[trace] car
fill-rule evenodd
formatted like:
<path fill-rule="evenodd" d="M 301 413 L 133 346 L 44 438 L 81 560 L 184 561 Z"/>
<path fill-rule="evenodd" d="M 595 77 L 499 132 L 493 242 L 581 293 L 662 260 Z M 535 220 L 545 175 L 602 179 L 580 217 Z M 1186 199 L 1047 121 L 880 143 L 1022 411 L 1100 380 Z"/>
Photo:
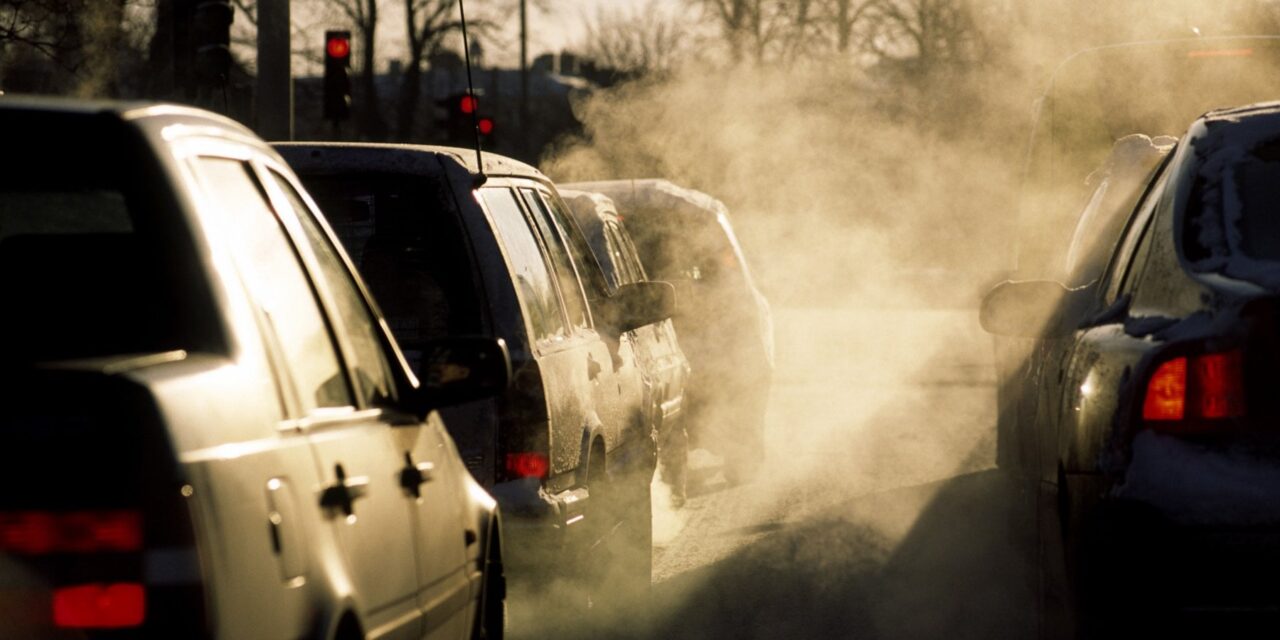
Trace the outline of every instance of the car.
<path fill-rule="evenodd" d="M 686 382 L 690 372 L 688 360 L 680 346 L 672 319 L 660 323 L 638 328 L 623 335 L 623 339 L 630 341 L 636 351 L 645 383 L 646 400 L 644 404 L 652 416 L 650 420 L 655 427 L 658 446 L 660 476 L 670 489 L 671 505 L 679 507 L 686 500 L 688 437 L 683 420 L 683 408 Z M 560 189 L 560 193 L 587 239 L 593 254 L 603 270 L 607 286 L 613 291 L 626 284 L 648 280 L 634 244 L 611 199 L 598 193 Z"/>
<path fill-rule="evenodd" d="M 1280 200 L 1275 178 L 1280 169 L 1280 102 L 1212 111 L 1194 121 L 1172 151 L 1151 155 L 1157 164 L 1137 196 L 1118 210 L 1114 236 L 1100 238 L 1099 260 L 1080 262 L 1086 275 L 1054 280 L 1009 281 L 994 288 L 982 303 L 981 323 L 992 334 L 1033 342 L 1022 384 L 1005 383 L 1027 407 L 1019 411 L 1015 469 L 1034 501 L 1038 546 L 1047 586 L 1041 592 L 1042 632 L 1047 636 L 1074 631 L 1087 638 L 1186 631 L 1186 624 L 1212 624 L 1214 629 L 1276 630 L 1270 614 L 1280 601 L 1273 577 L 1280 566 L 1280 433 L 1275 430 L 1280 407 L 1274 399 L 1280 306 L 1280 233 L 1270 213 Z M 1080 233 L 1067 254 L 1092 254 L 1079 246 L 1092 234 Z"/>
<path fill-rule="evenodd" d="M 504 346 L 494 339 L 453 339 L 432 343 L 427 366 L 410 371 L 358 275 L 286 163 L 246 128 L 217 114 L 175 105 L 71 101 L 8 96 L 0 99 L 0 125 L 7 133 L 0 183 L 0 269 L 5 311 L 0 317 L 0 371 L 7 397 L 0 419 L 0 476 L 9 488 L 0 498 L 0 634 L 7 637 L 306 638 L 476 638 L 500 635 L 506 621 L 500 515 L 493 499 L 469 476 L 435 408 L 504 390 L 509 371 Z"/>
<path fill-rule="evenodd" d="M 480 335 L 501 338 L 509 346 L 514 374 L 512 389 L 500 398 L 473 403 L 445 415 L 473 475 L 495 496 L 503 512 L 508 575 L 522 585 L 575 584 L 565 611 L 587 602 L 607 608 L 649 588 L 652 569 L 651 482 L 656 464 L 656 444 L 636 348 L 623 334 L 670 317 L 674 302 L 670 284 L 637 281 L 610 290 L 587 242 L 549 180 L 530 165 L 489 153 L 480 164 L 471 150 L 444 147 L 342 143 L 284 143 L 275 145 L 317 199 L 385 309 L 392 330 L 413 357 L 421 340 L 454 335 Z"/>
<path fill-rule="evenodd" d="M 600 193 L 612 199 L 631 234 L 646 271 L 652 279 L 674 283 L 677 287 L 679 308 L 674 324 L 693 371 L 688 385 L 687 420 L 691 446 L 708 449 L 725 457 L 725 477 L 731 484 L 752 480 L 765 457 L 763 434 L 774 365 L 774 340 L 772 318 L 768 302 L 756 286 L 724 204 L 709 195 L 659 179 L 568 183 L 565 188 Z"/>

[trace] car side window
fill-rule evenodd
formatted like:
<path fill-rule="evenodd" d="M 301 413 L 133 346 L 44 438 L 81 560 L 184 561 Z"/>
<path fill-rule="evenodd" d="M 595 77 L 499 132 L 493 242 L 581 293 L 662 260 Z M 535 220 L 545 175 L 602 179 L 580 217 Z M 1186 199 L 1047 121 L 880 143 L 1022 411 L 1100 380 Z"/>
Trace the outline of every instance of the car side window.
<path fill-rule="evenodd" d="M 490 213 L 516 283 L 521 305 L 530 325 L 534 340 L 540 342 L 563 339 L 567 333 L 565 321 L 550 272 L 540 247 L 512 191 L 508 188 L 492 187 L 479 190 L 479 194 Z"/>
<path fill-rule="evenodd" d="M 246 287 L 265 316 L 277 339 L 298 394 L 304 413 L 318 408 L 351 406 L 352 397 L 340 365 L 331 333 L 309 280 L 296 252 L 247 163 L 224 158 L 200 157 L 193 162 L 193 168 L 202 185 L 206 197 L 212 202 L 225 226 L 224 233 L 238 241 L 229 243 L 236 266 Z"/>
<path fill-rule="evenodd" d="M 589 326 L 584 295 L 578 273 L 570 259 L 561 230 L 556 227 L 546 206 L 533 189 L 521 188 L 519 191 L 528 208 L 556 271 L 561 293 L 571 325 L 578 328 L 585 328 Z"/>
<path fill-rule="evenodd" d="M 378 335 L 379 330 L 363 296 L 355 284 L 348 270 L 301 196 L 286 178 L 269 169 L 268 175 L 280 190 L 300 222 L 309 244 L 315 251 L 320 270 L 318 277 L 323 279 L 333 298 L 333 302 L 344 326 L 344 335 L 348 336 L 353 351 L 350 364 L 357 378 L 357 390 L 363 406 L 377 406 L 395 398 L 390 365 Z"/>
<path fill-rule="evenodd" d="M 608 221 L 605 226 L 606 230 L 606 238 L 613 261 L 617 265 L 621 280 L 620 284 L 640 282 L 645 279 L 641 271 L 638 258 L 633 247 L 629 246 L 626 240 L 626 235 L 615 221 Z"/>
<path fill-rule="evenodd" d="M 537 190 L 537 197 L 550 213 L 557 228 L 563 235 L 563 239 L 580 276 L 584 292 L 590 294 L 593 286 L 599 291 L 603 292 L 604 282 L 603 271 L 591 250 L 589 244 L 576 225 L 571 222 L 571 217 L 562 201 L 542 190 Z"/>
<path fill-rule="evenodd" d="M 1130 219 L 1121 237 L 1106 273 L 1105 282 L 1107 287 L 1105 301 L 1110 304 L 1127 291 L 1126 285 L 1131 279 L 1130 274 L 1141 257 L 1146 255 L 1150 243 L 1149 238 L 1152 225 L 1153 214 L 1164 193 L 1165 179 L 1161 178 L 1159 182 L 1149 191 Z"/>

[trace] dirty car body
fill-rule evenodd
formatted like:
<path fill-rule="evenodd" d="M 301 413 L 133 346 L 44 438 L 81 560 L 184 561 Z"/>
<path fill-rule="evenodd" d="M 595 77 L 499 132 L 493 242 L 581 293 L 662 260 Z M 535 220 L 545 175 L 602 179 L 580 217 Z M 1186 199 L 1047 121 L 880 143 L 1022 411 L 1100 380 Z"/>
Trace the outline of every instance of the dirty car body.
<path fill-rule="evenodd" d="M 1280 106 L 1269 104 L 1212 112 L 1196 121 L 1155 173 L 1125 218 L 1098 277 L 1087 282 L 1029 281 L 1005 283 L 988 295 L 982 313 L 984 327 L 995 334 L 1035 341 L 1020 392 L 1017 430 L 1021 440 L 1010 465 L 1025 477 L 1040 514 L 1039 538 L 1051 577 L 1048 602 L 1072 603 L 1083 634 L 1105 635 L 1223 616 L 1234 622 L 1253 619 L 1242 614 L 1273 611 L 1280 598 L 1272 576 L 1280 565 L 1280 408 L 1273 390 L 1280 379 L 1274 366 L 1280 346 L 1280 228 L 1273 213 L 1280 198 Z"/>
<path fill-rule="evenodd" d="M 683 413 L 686 383 L 689 377 L 690 365 L 680 346 L 672 320 L 668 319 L 660 323 L 638 328 L 623 335 L 636 351 L 645 384 L 645 405 L 656 430 L 661 476 L 671 489 L 673 499 L 678 503 L 685 499 L 686 472 L 688 442 Z M 649 280 L 630 235 L 612 200 L 602 194 L 562 189 L 560 193 L 583 231 L 594 254 L 602 269 L 611 292 L 626 284 Z"/>
<path fill-rule="evenodd" d="M 564 187 L 601 193 L 612 199 L 627 225 L 649 278 L 674 283 L 679 296 L 675 327 L 692 368 L 687 405 L 687 424 L 692 445 L 710 449 L 725 457 L 725 467 L 731 481 L 750 480 L 763 457 L 763 429 L 774 365 L 774 341 L 771 311 L 762 293 L 758 290 L 729 219 L 725 205 L 709 195 L 661 180 L 617 180 L 568 184 Z"/>

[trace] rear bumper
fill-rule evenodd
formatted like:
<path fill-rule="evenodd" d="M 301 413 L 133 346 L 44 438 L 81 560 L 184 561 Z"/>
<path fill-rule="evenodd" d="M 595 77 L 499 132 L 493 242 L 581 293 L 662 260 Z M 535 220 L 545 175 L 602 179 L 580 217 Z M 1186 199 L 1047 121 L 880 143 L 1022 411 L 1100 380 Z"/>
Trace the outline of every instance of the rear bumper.
<path fill-rule="evenodd" d="M 1082 521 L 1081 541 L 1085 546 L 1080 567 L 1087 579 L 1081 586 L 1112 602 L 1136 610 L 1147 609 L 1163 619 L 1193 621 L 1209 617 L 1229 620 L 1258 615 L 1272 616 L 1280 612 L 1280 525 L 1189 525 L 1169 519 L 1148 504 L 1126 500 L 1104 500 Z"/>
<path fill-rule="evenodd" d="M 514 575 L 563 567 L 570 559 L 571 541 L 583 527 L 589 495 L 587 488 L 573 489 L 554 494 L 548 493 L 537 479 L 528 478 L 496 484 L 490 492 L 498 502 L 503 515 L 504 545 L 506 555 L 504 563 Z"/>

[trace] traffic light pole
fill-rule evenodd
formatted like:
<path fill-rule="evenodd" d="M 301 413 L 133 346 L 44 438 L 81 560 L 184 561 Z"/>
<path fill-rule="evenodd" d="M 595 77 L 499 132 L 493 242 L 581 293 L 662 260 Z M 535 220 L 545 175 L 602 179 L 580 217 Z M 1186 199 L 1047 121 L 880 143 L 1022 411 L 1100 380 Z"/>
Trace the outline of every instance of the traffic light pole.
<path fill-rule="evenodd" d="M 294 132 L 294 96 L 291 69 L 290 0 L 258 0 L 258 72 L 255 107 L 258 134 L 268 140 L 292 140 Z"/>

